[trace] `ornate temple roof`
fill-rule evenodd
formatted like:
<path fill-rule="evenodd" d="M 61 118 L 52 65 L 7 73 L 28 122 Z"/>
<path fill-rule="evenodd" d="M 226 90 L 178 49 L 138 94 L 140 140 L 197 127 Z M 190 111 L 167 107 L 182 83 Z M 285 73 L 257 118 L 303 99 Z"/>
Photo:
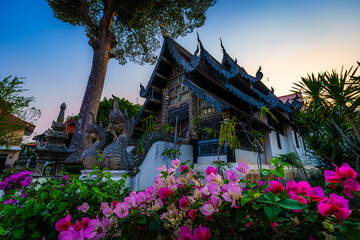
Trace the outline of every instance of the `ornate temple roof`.
<path fill-rule="evenodd" d="M 162 96 L 161 92 L 169 80 L 172 69 L 178 65 L 183 69 L 183 73 L 186 77 L 182 84 L 187 86 L 193 94 L 210 104 L 213 108 L 221 112 L 226 109 L 231 109 L 240 112 L 245 113 L 250 109 L 255 110 L 265 106 L 273 110 L 282 118 L 287 119 L 283 112 L 291 113 L 294 109 L 294 104 L 284 103 L 275 95 L 273 89 L 269 89 L 261 82 L 263 75 L 260 66 L 254 77 L 248 74 L 244 68 L 239 66 L 237 62 L 227 53 L 221 41 L 223 53 L 222 62 L 217 61 L 204 47 L 198 35 L 198 42 L 196 51 L 192 54 L 180 45 L 173 38 L 165 37 L 158 61 L 151 76 L 146 88 L 141 85 L 140 97 L 147 98 L 139 115 L 136 120 L 136 125 L 135 130 L 141 128 L 141 122 L 144 117 L 155 114 L 161 108 L 162 102 Z"/>

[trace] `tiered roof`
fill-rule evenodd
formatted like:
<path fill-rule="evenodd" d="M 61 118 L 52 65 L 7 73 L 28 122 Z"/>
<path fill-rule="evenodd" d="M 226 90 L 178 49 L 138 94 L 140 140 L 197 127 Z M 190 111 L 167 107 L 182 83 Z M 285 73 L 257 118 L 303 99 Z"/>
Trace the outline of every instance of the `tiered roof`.
<path fill-rule="evenodd" d="M 274 95 L 273 89 L 269 90 L 261 81 L 263 75 L 260 67 L 255 76 L 249 75 L 244 68 L 239 66 L 235 60 L 228 55 L 221 41 L 221 46 L 223 50 L 223 58 L 221 63 L 208 53 L 198 36 L 198 45 L 194 54 L 190 53 L 170 37 L 166 37 L 164 41 L 158 61 L 146 88 L 141 85 L 140 96 L 147 98 L 136 120 L 136 124 L 134 133 L 134 137 L 141 135 L 142 119 L 157 112 L 161 109 L 162 99 L 161 91 L 166 85 L 169 80 L 172 69 L 175 65 L 179 65 L 183 69 L 186 76 L 182 83 L 188 87 L 191 92 L 204 101 L 208 103 L 215 109 L 221 112 L 225 110 L 230 109 L 252 118 L 249 114 L 250 110 L 256 111 L 265 106 L 273 110 L 282 119 L 289 120 L 282 112 L 292 113 L 295 108 L 290 102 L 283 103 L 279 98 Z M 268 125 L 255 119 L 255 121 L 268 128 L 272 128 Z"/>

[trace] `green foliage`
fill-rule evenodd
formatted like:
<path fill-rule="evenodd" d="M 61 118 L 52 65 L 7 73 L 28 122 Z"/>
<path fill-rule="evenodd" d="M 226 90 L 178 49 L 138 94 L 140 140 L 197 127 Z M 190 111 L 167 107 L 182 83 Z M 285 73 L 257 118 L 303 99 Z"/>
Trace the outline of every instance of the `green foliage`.
<path fill-rule="evenodd" d="M 222 123 L 219 135 L 219 147 L 225 144 L 232 149 L 235 150 L 235 148 L 240 148 L 240 143 L 238 140 L 237 135 L 235 129 L 236 124 L 235 118 L 232 118 L 232 119 L 225 121 Z"/>
<path fill-rule="evenodd" d="M 360 117 L 359 113 L 360 105 L 360 76 L 356 74 L 358 67 L 353 70 L 353 68 L 344 71 L 343 68 L 339 73 L 334 70 L 331 72 L 318 73 L 317 75 L 312 74 L 302 78 L 300 83 L 295 84 L 295 92 L 301 92 L 304 99 L 305 110 L 297 113 L 295 119 L 299 129 L 303 134 L 306 147 L 317 157 L 319 167 L 328 168 L 332 168 L 332 163 L 339 165 L 345 162 L 355 166 L 355 159 L 360 156 Z"/>
<path fill-rule="evenodd" d="M 112 48 L 112 52 L 121 65 L 129 61 L 141 63 L 153 63 L 156 59 L 155 53 L 159 46 L 159 35 L 164 34 L 176 38 L 180 36 L 184 36 L 204 24 L 206 18 L 205 13 L 209 7 L 215 3 L 215 0 L 205 0 L 179 1 L 153 0 L 100 1 L 99 0 L 89 1 L 84 1 L 86 4 L 79 0 L 47 0 L 54 13 L 55 17 L 64 22 L 70 23 L 71 25 L 84 27 L 93 47 L 106 43 L 100 41 L 103 32 L 110 30 L 107 37 L 110 36 L 108 43 Z"/>
<path fill-rule="evenodd" d="M 149 133 L 149 132 L 157 130 L 157 122 L 158 118 L 157 117 L 153 115 L 149 115 L 149 116 L 143 119 L 143 123 L 142 128 L 145 132 L 145 134 Z"/>
<path fill-rule="evenodd" d="M 38 239 L 43 237 L 46 239 L 57 239 L 58 233 L 54 228 L 55 222 L 69 214 L 73 217 L 81 218 L 86 215 L 77 209 L 83 202 L 87 202 L 91 208 L 85 214 L 92 217 L 99 215 L 101 202 L 110 202 L 123 199 L 124 194 L 129 195 L 129 190 L 124 187 L 125 183 L 125 178 L 116 182 L 110 179 L 110 174 L 100 171 L 92 173 L 92 178 L 82 180 L 74 178 L 70 178 L 70 180 L 49 180 L 44 183 L 36 182 L 28 186 L 25 197 L 17 197 L 18 202 L 14 205 L 4 204 L 0 204 L 0 234 L 6 235 L 6 239 Z M 10 198 L 15 194 L 17 190 L 12 190 L 6 198 Z M 1 201 L 5 201 L 4 197 Z"/>
<path fill-rule="evenodd" d="M 177 149 L 168 149 L 170 150 L 165 150 L 160 154 L 163 156 L 165 156 L 173 160 L 173 159 L 177 159 L 178 158 L 182 155 L 181 150 Z"/>
<path fill-rule="evenodd" d="M 215 129 L 209 127 L 205 127 L 202 129 L 205 136 L 204 140 L 205 139 L 206 140 L 207 139 L 216 138 L 216 137 L 218 133 L 219 132 Z"/>
<path fill-rule="evenodd" d="M 263 117 L 264 112 L 268 114 L 269 114 L 270 117 L 275 120 L 276 123 L 279 123 L 277 119 L 273 113 L 271 112 L 269 108 L 265 107 L 261 107 L 260 110 L 260 121 Z"/>
<path fill-rule="evenodd" d="M 196 117 L 192 119 L 191 120 L 190 122 L 192 126 L 192 130 L 197 134 L 200 132 L 201 128 L 201 122 L 199 117 Z"/>
<path fill-rule="evenodd" d="M 20 145 L 21 143 L 22 135 L 18 135 L 18 131 L 23 131 L 25 127 L 20 121 L 18 122 L 12 120 L 9 114 L 13 114 L 23 120 L 31 123 L 35 121 L 39 118 L 41 114 L 40 110 L 29 106 L 34 101 L 34 97 L 26 97 L 21 95 L 28 90 L 23 88 L 24 81 L 22 81 L 23 78 L 9 76 L 4 78 L 0 82 L 0 146 L 5 146 Z"/>

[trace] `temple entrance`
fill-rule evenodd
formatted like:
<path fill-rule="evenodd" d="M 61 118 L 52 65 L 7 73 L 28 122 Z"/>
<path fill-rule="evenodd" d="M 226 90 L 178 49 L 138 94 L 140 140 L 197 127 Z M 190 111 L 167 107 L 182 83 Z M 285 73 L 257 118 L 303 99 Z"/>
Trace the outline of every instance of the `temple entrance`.
<path fill-rule="evenodd" d="M 3 173 L 1 172 L 5 169 L 5 165 L 8 155 L 9 154 L 0 154 L 0 173 Z"/>

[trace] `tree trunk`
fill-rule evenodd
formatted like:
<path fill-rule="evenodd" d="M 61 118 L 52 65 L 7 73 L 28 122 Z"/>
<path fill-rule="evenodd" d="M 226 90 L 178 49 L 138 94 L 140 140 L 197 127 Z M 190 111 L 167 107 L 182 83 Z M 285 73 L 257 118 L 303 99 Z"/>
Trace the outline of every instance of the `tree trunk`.
<path fill-rule="evenodd" d="M 81 153 L 89 147 L 86 137 L 86 132 L 87 126 L 91 121 L 91 117 L 90 113 L 93 113 L 96 117 L 98 109 L 100 100 L 102 94 L 105 77 L 106 75 L 107 65 L 110 58 L 109 55 L 111 48 L 111 41 L 109 35 L 104 32 L 102 35 L 102 37 L 95 42 L 90 42 L 91 47 L 92 45 L 94 51 L 93 55 L 93 59 L 91 71 L 83 99 L 75 129 L 74 134 L 71 141 L 70 146 L 74 151 L 67 159 L 68 162 L 81 162 Z"/>

